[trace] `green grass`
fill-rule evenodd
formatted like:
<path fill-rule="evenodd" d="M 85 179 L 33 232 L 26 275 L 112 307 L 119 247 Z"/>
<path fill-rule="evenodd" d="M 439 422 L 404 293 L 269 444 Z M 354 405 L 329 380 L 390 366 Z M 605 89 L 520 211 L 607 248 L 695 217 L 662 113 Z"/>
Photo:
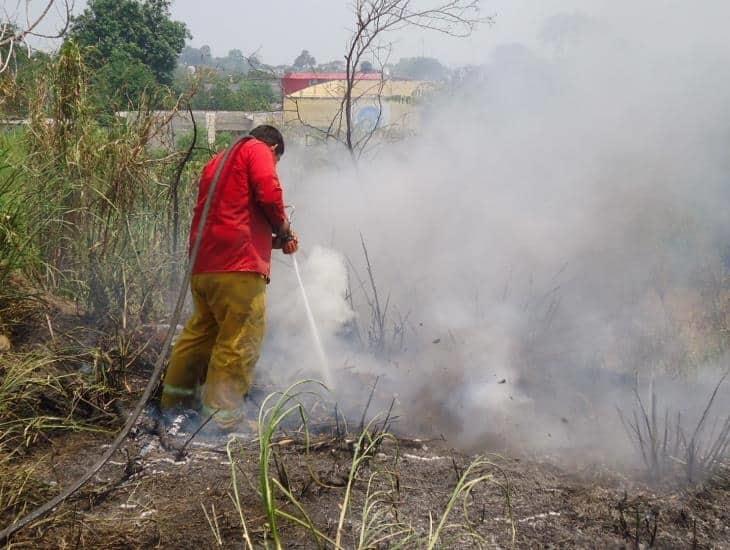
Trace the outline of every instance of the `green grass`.
<path fill-rule="evenodd" d="M 282 534 L 280 522 L 284 521 L 291 527 L 300 529 L 309 536 L 316 547 L 342 549 L 351 547 L 360 550 L 379 548 L 437 548 L 444 543 L 444 536 L 473 539 L 479 545 L 487 542 L 478 534 L 468 513 L 473 491 L 482 484 L 496 485 L 503 494 L 513 542 L 517 536 L 511 510 L 511 490 L 508 478 L 496 462 L 486 457 L 478 457 L 464 470 L 438 518 L 432 519 L 427 533 L 420 533 L 404 518 L 397 506 L 410 497 L 400 489 L 398 440 L 391 434 L 378 427 L 379 417 L 374 418 L 364 427 L 352 446 L 348 476 L 344 487 L 331 487 L 319 480 L 308 465 L 313 482 L 330 491 L 343 491 L 338 505 L 339 513 L 336 526 L 317 525 L 307 507 L 295 494 L 282 461 L 274 451 L 281 426 L 290 417 L 297 417 L 303 428 L 306 446 L 303 460 L 309 461 L 310 436 L 307 428 L 308 416 L 302 397 L 317 395 L 306 386 L 321 383 L 303 381 L 290 386 L 286 391 L 273 393 L 266 398 L 259 411 L 258 455 L 259 484 L 257 490 L 266 519 L 263 543 L 265 547 L 285 548 L 288 542 Z M 232 499 L 240 519 L 243 540 L 247 548 L 255 548 L 241 504 L 236 462 L 232 439 L 226 448 L 231 465 Z M 386 440 L 395 451 L 392 461 L 373 461 Z M 463 519 L 454 523 L 451 519 L 460 501 L 463 507 Z M 219 533 L 214 521 L 208 520 L 217 541 Z M 333 529 L 335 535 L 329 535 L 329 527 Z"/>
<path fill-rule="evenodd" d="M 316 528 L 303 506 L 298 501 L 288 488 L 272 475 L 271 466 L 273 451 L 273 440 L 282 422 L 294 413 L 299 415 L 306 429 L 306 412 L 299 399 L 306 394 L 311 395 L 312 392 L 294 391 L 309 383 L 320 384 L 310 380 L 306 380 L 295 383 L 282 393 L 273 393 L 267 396 L 260 409 L 258 420 L 259 438 L 259 479 L 261 499 L 268 521 L 268 531 L 277 550 L 283 548 L 278 526 L 278 518 L 285 518 L 296 524 L 306 528 L 312 535 L 318 545 L 323 541 L 334 542 Z M 300 516 L 285 511 L 277 505 L 277 492 L 285 496 L 296 508 Z"/>

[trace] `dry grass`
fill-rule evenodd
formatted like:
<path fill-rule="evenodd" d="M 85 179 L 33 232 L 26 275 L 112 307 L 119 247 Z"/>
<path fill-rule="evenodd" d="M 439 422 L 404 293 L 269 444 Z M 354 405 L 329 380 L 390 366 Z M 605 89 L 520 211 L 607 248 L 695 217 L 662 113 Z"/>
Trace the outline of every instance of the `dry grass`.
<path fill-rule="evenodd" d="M 47 445 L 56 434 L 73 431 L 103 432 L 109 430 L 118 420 L 117 414 L 110 410 L 114 400 L 111 390 L 98 383 L 91 372 L 83 375 L 78 368 L 79 361 L 87 358 L 82 356 L 59 356 L 48 351 L 36 351 L 24 353 L 4 353 L 0 362 L 0 523 L 8 525 L 51 496 L 53 488 L 41 480 L 45 476 L 36 474 L 39 467 L 42 471 L 47 464 L 47 457 L 42 456 Z"/>
<path fill-rule="evenodd" d="M 89 85 L 90 77 L 81 51 L 72 44 L 66 44 L 47 72 L 39 78 L 28 101 L 29 123 L 25 129 L 5 138 L 0 150 L 6 151 L 0 167 L 0 242 L 6 244 L 0 258 L 0 278 L 11 270 L 20 268 L 46 290 L 72 297 L 101 320 L 111 314 L 149 317 L 161 304 L 162 296 L 180 258 L 171 256 L 170 181 L 181 154 L 155 151 L 151 144 L 168 122 L 153 114 L 151 98 L 144 99 L 135 116 L 128 120 L 106 116 L 94 103 Z M 179 191 L 184 195 L 189 191 L 185 180 Z"/>
<path fill-rule="evenodd" d="M 84 374 L 78 370 L 79 357 L 65 357 L 39 352 L 18 354 L 5 354 L 0 369 L 0 457 L 0 463 L 10 461 L 18 455 L 22 454 L 50 432 L 57 430 L 82 430 L 103 431 L 118 420 L 116 414 L 109 410 L 113 397 L 112 391 L 95 380 L 93 373 Z"/>
<path fill-rule="evenodd" d="M 693 419 L 683 419 L 680 412 L 672 413 L 667 406 L 663 415 L 658 411 L 660 404 L 655 391 L 651 388 L 649 404 L 646 406 L 638 390 L 635 391 L 636 408 L 632 412 L 631 418 L 626 418 L 622 410 L 617 411 L 628 436 L 641 458 L 649 481 L 653 483 L 658 483 L 677 478 L 677 471 L 682 470 L 685 484 L 691 485 L 704 482 L 721 470 L 725 461 L 730 457 L 730 417 L 713 417 L 718 394 L 730 371 L 727 371 L 719 380 L 708 398 L 700 415 Z"/>

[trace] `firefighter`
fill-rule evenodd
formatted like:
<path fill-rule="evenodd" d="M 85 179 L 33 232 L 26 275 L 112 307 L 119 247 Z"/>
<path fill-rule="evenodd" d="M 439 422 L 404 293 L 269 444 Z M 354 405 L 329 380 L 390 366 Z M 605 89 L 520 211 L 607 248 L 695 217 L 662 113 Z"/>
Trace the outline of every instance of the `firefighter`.
<path fill-rule="evenodd" d="M 298 249 L 298 240 L 285 213 L 282 189 L 275 166 L 284 153 L 284 139 L 274 126 L 262 125 L 257 127 L 235 145 L 221 174 L 203 231 L 201 245 L 193 267 L 191 285 L 194 311 L 175 344 L 163 383 L 161 407 L 164 414 L 186 409 L 198 409 L 202 418 L 212 416 L 219 429 L 226 431 L 235 430 L 243 418 L 243 400 L 251 386 L 265 331 L 265 291 L 269 280 L 272 248 L 282 249 L 284 254 L 294 254 Z M 190 234 L 190 249 L 196 239 L 200 219 L 211 183 L 224 154 L 220 153 L 203 168 Z"/>

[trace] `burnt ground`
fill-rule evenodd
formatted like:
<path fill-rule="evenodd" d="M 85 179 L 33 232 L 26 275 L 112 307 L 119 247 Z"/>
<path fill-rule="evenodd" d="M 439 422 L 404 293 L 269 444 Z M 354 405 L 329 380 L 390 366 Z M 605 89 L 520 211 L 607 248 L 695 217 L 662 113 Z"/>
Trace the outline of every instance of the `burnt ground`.
<path fill-rule="evenodd" d="M 626 473 L 598 461 L 577 466 L 557 457 L 530 455 L 503 449 L 497 441 L 472 446 L 469 454 L 454 450 L 448 439 L 418 439 L 420 434 L 429 432 L 426 418 L 392 440 L 386 440 L 360 471 L 353 489 L 352 507 L 345 523 L 343 548 L 356 548 L 369 478 L 377 471 L 370 492 L 383 491 L 382 518 L 410 526 L 417 536 L 405 548 L 423 548 L 431 517 L 438 523 L 460 477 L 480 453 L 489 461 L 476 474 L 488 476 L 474 488 L 464 506 L 461 498 L 450 513 L 440 548 L 516 547 L 521 548 L 730 548 L 730 468 L 698 488 L 651 487 L 641 482 L 640 472 Z M 12 548 L 244 548 L 242 522 L 232 499 L 232 465 L 237 477 L 243 515 L 255 548 L 265 546 L 266 518 L 259 494 L 259 443 L 254 433 L 238 435 L 230 446 L 235 464 L 230 464 L 225 441 L 195 437 L 182 454 L 179 450 L 190 434 L 169 434 L 148 410 L 126 442 L 99 474 L 55 513 L 17 533 L 10 542 Z M 330 413 L 320 414 L 318 434 L 312 436 L 308 453 L 301 432 L 278 433 L 271 467 L 272 475 L 290 487 L 319 530 L 333 538 L 353 454 L 353 435 L 341 435 Z M 113 440 L 113 429 L 100 427 L 98 432 L 59 432 L 39 438 L 13 463 L 22 480 L 7 485 L 21 488 L 25 509 L 0 509 L 0 527 L 45 501 L 84 472 Z M 285 548 L 317 548 L 317 544 L 306 530 L 282 519 L 279 524 Z M 114 409 L 129 410 L 149 374 L 149 363 L 128 381 L 120 378 L 129 392 Z M 82 325 L 72 314 L 67 320 L 69 332 Z M 52 318 L 58 338 L 64 317 Z M 285 512 L 296 513 L 293 505 L 278 501 Z M 360 423 L 360 417 L 349 423 L 351 432 Z M 45 319 L 32 334 L 46 330 Z M 373 381 L 363 381 L 360 387 L 367 388 Z"/>
<path fill-rule="evenodd" d="M 440 548 L 512 547 L 512 524 L 517 548 L 693 548 L 730 548 L 730 471 L 697 489 L 653 489 L 596 464 L 577 471 L 542 458 L 487 455 L 492 464 L 482 471 L 495 476 L 476 487 L 468 501 L 469 522 L 482 541 L 469 536 L 461 500 L 453 509 L 449 522 L 463 527 L 446 531 Z M 194 439 L 181 456 L 178 450 L 189 434 L 160 436 L 159 424 L 147 414 L 129 440 L 91 484 L 49 518 L 14 536 L 12 548 L 243 548 L 241 521 L 231 497 L 232 480 L 225 440 Z M 361 472 L 354 487 L 353 508 L 346 523 L 345 548 L 355 548 L 367 483 L 372 471 L 392 471 L 396 477 L 376 477 L 377 487 L 391 489 L 388 509 L 422 536 L 428 535 L 430 513 L 438 522 L 458 479 L 474 458 L 452 450 L 446 440 L 403 439 L 385 442 Z M 325 431 L 313 437 L 308 455 L 301 434 L 279 434 L 275 450 L 279 469 L 272 464 L 274 475 L 288 483 L 320 530 L 334 537 L 352 454 L 352 439 Z M 54 438 L 23 460 L 36 465 L 32 477 L 47 496 L 83 472 L 111 441 L 111 435 L 77 433 Z M 259 444 L 253 433 L 237 436 L 231 445 L 240 491 L 243 515 L 255 546 L 263 546 L 266 519 L 258 494 Z M 279 525 L 286 548 L 317 548 L 315 541 L 302 529 L 282 520 Z M 406 547 L 423 548 L 423 542 L 413 542 Z M 511 520 L 505 494 L 511 503 Z M 296 512 L 290 504 L 283 509 Z"/>

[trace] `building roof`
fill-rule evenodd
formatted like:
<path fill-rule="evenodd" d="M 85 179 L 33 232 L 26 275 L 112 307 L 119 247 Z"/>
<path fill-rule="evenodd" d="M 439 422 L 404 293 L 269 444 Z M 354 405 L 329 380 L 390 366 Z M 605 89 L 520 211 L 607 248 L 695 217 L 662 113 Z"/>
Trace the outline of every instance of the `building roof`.
<path fill-rule="evenodd" d="M 343 71 L 344 72 L 292 72 L 284 74 L 283 79 L 310 80 L 345 80 L 347 77 L 347 73 Z M 356 73 L 355 78 L 358 80 L 381 80 L 381 73 L 377 72 L 361 73 Z"/>
<path fill-rule="evenodd" d="M 286 74 L 281 78 L 281 83 L 283 94 L 287 96 L 297 92 L 311 85 L 327 82 L 336 81 L 342 81 L 347 79 L 347 72 L 291 72 Z M 354 75 L 355 81 L 381 81 L 381 73 L 363 73 L 361 72 Z"/>

